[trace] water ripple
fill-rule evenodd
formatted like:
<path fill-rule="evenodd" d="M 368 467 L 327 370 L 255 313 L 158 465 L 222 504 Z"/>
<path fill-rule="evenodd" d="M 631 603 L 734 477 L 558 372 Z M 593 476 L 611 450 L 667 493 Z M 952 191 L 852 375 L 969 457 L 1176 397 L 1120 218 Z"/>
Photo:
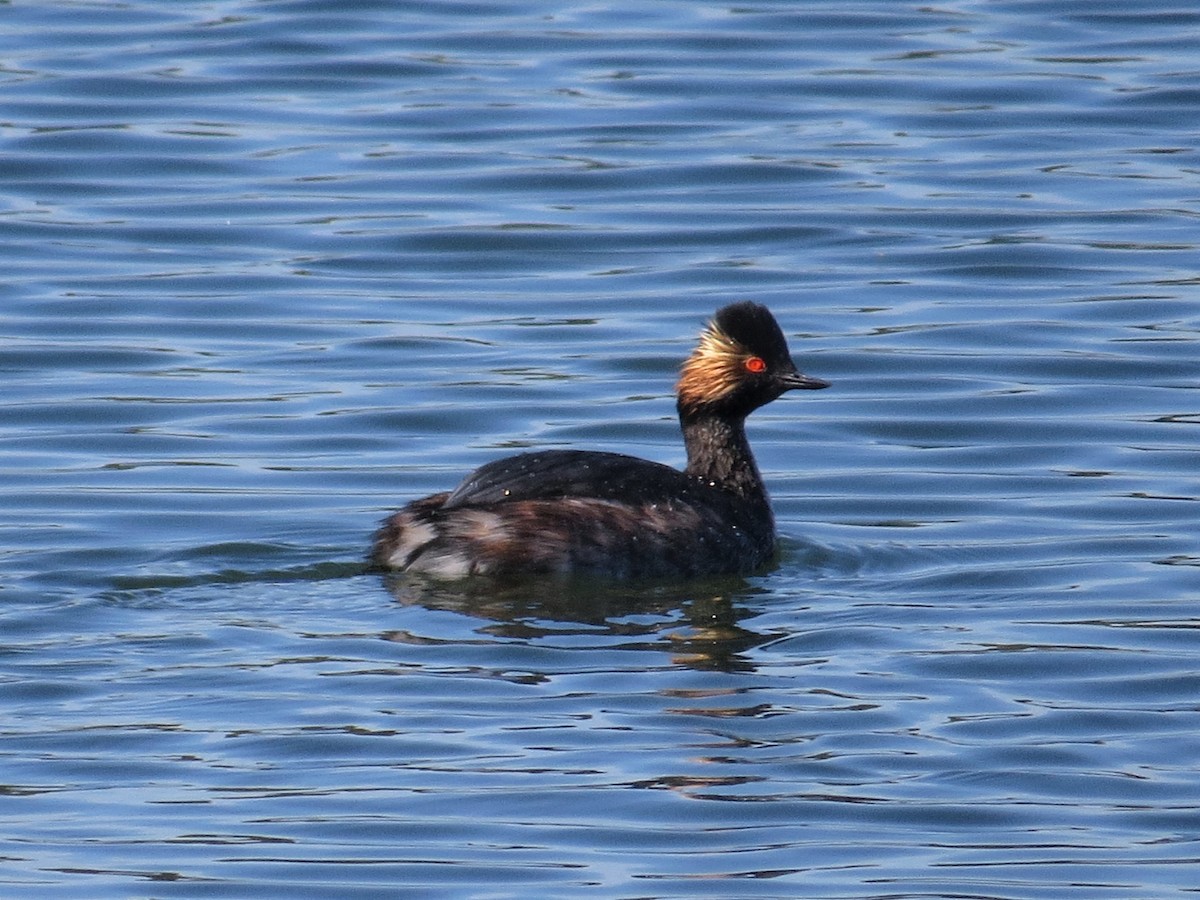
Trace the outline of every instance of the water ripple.
<path fill-rule="evenodd" d="M 589 890 L 615 896 L 1139 898 L 1190 895 L 1197 854 L 1195 604 L 1197 241 L 1194 12 L 1161 3 L 1119 10 L 1066 0 L 906 8 L 880 2 L 552 6 L 534 3 L 223 3 L 37 3 L 2 8 L 5 162 L 0 486 L 8 513 L 0 531 L 0 754 L 5 766 L 0 885 L 19 896 L 557 896 Z M 803 367 L 835 385 L 818 397 L 785 398 L 750 422 L 783 537 L 778 564 L 756 577 L 685 584 L 439 583 L 364 575 L 363 550 L 377 519 L 403 500 L 448 487 L 472 467 L 516 448 L 586 446 L 681 462 L 670 390 L 701 321 L 722 303 L 747 296 L 772 305 Z"/>

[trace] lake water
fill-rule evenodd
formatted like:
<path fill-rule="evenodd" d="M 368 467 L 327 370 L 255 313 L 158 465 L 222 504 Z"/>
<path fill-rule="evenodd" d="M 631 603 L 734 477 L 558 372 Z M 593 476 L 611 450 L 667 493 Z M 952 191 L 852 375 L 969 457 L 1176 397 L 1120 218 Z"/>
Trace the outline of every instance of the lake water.
<path fill-rule="evenodd" d="M 575 4 L 518 0 L 43 2 L 0 5 L 0 504 L 0 896 L 16 898 L 398 897 L 1153 898 L 1195 896 L 1200 860 L 1200 16 L 1193 3 L 964 0 L 930 6 L 872 0 Z M 802 368 L 834 386 L 782 399 L 750 420 L 750 437 L 773 495 L 784 548 L 776 567 L 756 577 L 676 585 L 437 585 L 365 574 L 361 562 L 377 519 L 406 500 L 452 486 L 472 467 L 523 447 L 599 448 L 680 463 L 672 381 L 706 317 L 737 298 L 770 305 Z"/>

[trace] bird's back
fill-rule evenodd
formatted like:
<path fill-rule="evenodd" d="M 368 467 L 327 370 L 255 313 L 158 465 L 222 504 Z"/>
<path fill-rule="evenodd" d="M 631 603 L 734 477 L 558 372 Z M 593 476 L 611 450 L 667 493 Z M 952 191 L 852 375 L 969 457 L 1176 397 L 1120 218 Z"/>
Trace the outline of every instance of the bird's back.
<path fill-rule="evenodd" d="M 752 570 L 762 565 L 774 552 L 773 523 L 768 505 L 750 501 L 668 466 L 616 453 L 556 450 L 521 454 L 490 463 L 473 472 L 455 490 L 413 502 L 389 518 L 377 534 L 372 560 L 378 565 L 451 577 L 475 574 L 590 573 L 621 577 L 687 576 Z"/>

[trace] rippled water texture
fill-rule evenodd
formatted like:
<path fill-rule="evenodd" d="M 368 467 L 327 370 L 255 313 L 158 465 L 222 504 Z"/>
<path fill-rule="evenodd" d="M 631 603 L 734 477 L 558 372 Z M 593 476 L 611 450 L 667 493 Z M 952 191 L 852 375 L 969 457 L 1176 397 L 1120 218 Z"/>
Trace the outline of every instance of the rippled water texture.
<path fill-rule="evenodd" d="M 617 2 L 40 2 L 0 5 L 0 504 L 0 896 L 25 898 L 398 897 L 1158 898 L 1195 895 L 1200 850 L 1198 447 L 1200 13 L 1186 3 L 1006 2 Z M 754 578 L 678 585 L 438 584 L 365 575 L 360 562 L 376 520 L 407 499 L 452 486 L 471 467 L 520 447 L 592 447 L 681 461 L 671 395 L 675 369 L 713 309 L 749 297 L 775 309 L 802 367 L 834 387 L 781 400 L 751 420 L 751 438 L 774 497 L 784 548 L 777 567 Z"/>

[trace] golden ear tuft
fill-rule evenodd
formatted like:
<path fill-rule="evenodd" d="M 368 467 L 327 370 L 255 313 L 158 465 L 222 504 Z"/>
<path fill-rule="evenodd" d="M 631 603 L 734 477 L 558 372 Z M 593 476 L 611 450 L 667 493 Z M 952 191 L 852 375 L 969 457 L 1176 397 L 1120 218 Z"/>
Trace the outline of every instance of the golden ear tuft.
<path fill-rule="evenodd" d="M 713 322 L 701 334 L 697 347 L 684 363 L 677 388 L 681 405 L 692 408 L 716 401 L 734 391 L 749 365 L 744 348 L 718 328 Z M 750 357 L 759 360 L 765 370 L 765 363 L 759 357 Z"/>

